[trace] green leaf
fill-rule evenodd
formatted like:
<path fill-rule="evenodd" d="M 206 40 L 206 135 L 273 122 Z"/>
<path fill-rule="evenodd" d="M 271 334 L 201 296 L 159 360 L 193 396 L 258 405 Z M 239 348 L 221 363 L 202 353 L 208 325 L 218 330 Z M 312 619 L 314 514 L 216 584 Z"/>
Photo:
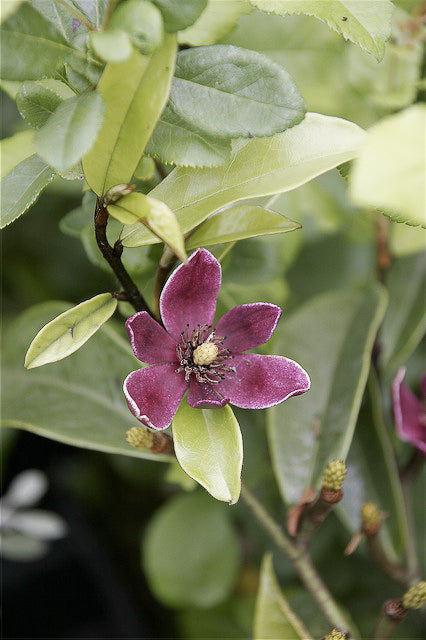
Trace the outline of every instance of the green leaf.
<path fill-rule="evenodd" d="M 220 167 L 208 169 L 178 168 L 171 172 L 150 194 L 166 203 L 175 213 L 183 233 L 187 233 L 217 210 L 240 200 L 288 191 L 301 185 L 355 156 L 364 137 L 364 131 L 353 123 L 337 118 L 309 112 L 300 124 L 274 137 L 233 141 L 230 161 Z M 124 229 L 122 239 L 124 246 L 137 246 L 158 242 L 154 235 L 137 227 L 131 226 Z"/>
<path fill-rule="evenodd" d="M 211 245 L 234 241 L 256 236 L 288 232 L 300 228 L 299 224 L 276 212 L 256 206 L 248 205 L 239 205 L 218 213 L 202 224 L 189 238 L 186 245 L 188 250 Z"/>
<path fill-rule="evenodd" d="M 70 168 L 76 163 L 92 148 L 102 124 L 105 109 L 102 97 L 98 92 L 91 92 L 69 99 L 62 103 L 35 136 L 35 146 L 39 155 L 58 170 L 64 171 Z"/>
<path fill-rule="evenodd" d="M 191 124 L 178 116 L 169 105 L 166 105 L 147 146 L 146 153 L 159 158 L 163 162 L 182 166 L 203 167 L 210 167 L 223 164 L 229 159 L 231 148 L 230 141 L 210 136 L 193 128 Z"/>
<path fill-rule="evenodd" d="M 259 588 L 256 603 L 253 636 L 255 640 L 276 640 L 280 638 L 287 640 L 313 640 L 311 635 L 306 629 L 301 621 L 291 608 L 288 602 L 281 591 L 273 568 L 272 558 L 272 554 L 266 554 L 263 559 L 261 568 Z"/>
<path fill-rule="evenodd" d="M 134 178 L 143 181 L 148 181 L 153 179 L 155 175 L 156 169 L 155 163 L 153 159 L 145 155 L 140 159 L 134 173 Z"/>
<path fill-rule="evenodd" d="M 380 362 L 383 371 L 388 379 L 395 375 L 399 366 L 407 360 L 422 338 L 426 330 L 426 312 L 425 303 L 426 281 L 426 262 L 424 252 L 395 260 L 387 275 L 386 284 L 389 294 L 389 305 L 383 321 L 380 338 L 381 349 Z"/>
<path fill-rule="evenodd" d="M 59 226 L 60 230 L 65 234 L 70 236 L 79 238 L 81 234 L 84 229 L 89 223 L 89 218 L 86 212 L 82 206 L 80 206 L 67 213 L 60 221 Z"/>
<path fill-rule="evenodd" d="M 381 540 L 389 554 L 396 560 L 400 560 L 406 549 L 409 536 L 407 529 L 407 518 L 397 464 L 389 432 L 384 424 L 381 392 L 374 370 L 371 369 L 368 382 L 366 402 L 362 406 L 357 425 L 354 438 L 347 461 L 348 471 L 344 487 L 344 497 L 338 508 L 338 514 L 353 533 L 359 532 L 360 516 L 360 508 L 365 501 L 373 501 L 387 515 L 383 522 L 380 533 Z"/>
<path fill-rule="evenodd" d="M 96 54 L 103 60 L 107 62 L 122 62 L 128 59 L 131 55 L 133 50 L 128 34 L 119 29 L 109 29 L 108 31 L 100 32 L 95 31 L 91 32 L 90 37 L 91 44 Z"/>
<path fill-rule="evenodd" d="M 1 8 L 0 22 L 3 22 L 5 20 L 16 11 L 23 2 L 25 0 L 8 0 L 8 2 L 4 2 L 2 7 Z"/>
<path fill-rule="evenodd" d="M 0 155 L 1 159 L 0 168 L 2 178 L 12 171 L 18 164 L 33 154 L 33 132 L 28 130 L 17 133 L 10 137 L 4 138 L 0 141 Z"/>
<path fill-rule="evenodd" d="M 239 545 L 226 508 L 201 492 L 175 497 L 158 510 L 148 526 L 143 542 L 143 567 L 150 586 L 156 597 L 167 606 L 176 607 L 186 607 L 190 606 L 209 608 L 224 600 L 231 592 L 238 576 L 239 562 Z"/>
<path fill-rule="evenodd" d="M 178 223 L 174 214 L 167 205 L 158 200 L 137 192 L 133 192 L 121 198 L 116 204 L 108 206 L 108 212 L 123 224 L 127 224 L 137 222 L 145 225 L 168 246 L 182 261 L 186 262 L 187 258 L 185 251 L 184 241 L 183 236 Z"/>
<path fill-rule="evenodd" d="M 222 0 L 209 0 L 207 7 L 195 23 L 178 34 L 178 42 L 192 46 L 209 45 L 213 44 L 227 34 L 236 24 L 239 17 L 243 14 L 249 13 L 252 9 L 248 0 L 227 0 L 227 3 Z"/>
<path fill-rule="evenodd" d="M 1 77 L 5 80 L 34 80 L 48 76 L 53 76 L 58 66 L 66 60 L 70 54 L 75 57 L 85 58 L 85 54 L 72 48 L 58 30 L 29 4 L 25 3 L 1 25 Z"/>
<path fill-rule="evenodd" d="M 274 350 L 300 363 L 311 376 L 311 388 L 307 394 L 268 410 L 268 432 L 274 469 L 282 495 L 287 502 L 297 503 L 306 487 L 319 487 L 325 465 L 334 458 L 345 458 L 350 447 L 370 364 L 370 357 L 378 327 L 385 311 L 386 301 L 385 291 L 376 284 L 363 289 L 356 289 L 330 293 L 317 297 L 298 310 L 277 329 L 278 335 Z"/>
<path fill-rule="evenodd" d="M 41 329 L 31 343 L 25 358 L 24 366 L 29 369 L 58 361 L 72 354 L 84 344 L 113 314 L 117 306 L 117 300 L 109 293 L 103 293 L 83 302 L 59 315 Z"/>
<path fill-rule="evenodd" d="M 128 34 L 133 45 L 144 54 L 150 54 L 161 45 L 163 38 L 163 25 L 162 14 L 152 3 L 145 0 L 127 0 L 119 5 L 114 12 L 109 23 L 109 28 L 122 30 Z"/>
<path fill-rule="evenodd" d="M 191 48 L 180 52 L 177 57 L 175 75 L 171 86 L 170 102 L 174 112 L 193 127 L 210 135 L 226 138 L 260 136 L 270 136 L 293 126 L 302 120 L 306 111 L 304 103 L 293 81 L 284 68 L 259 53 L 229 45 L 215 45 L 215 46 Z"/>
<path fill-rule="evenodd" d="M 241 472 L 243 456 L 242 438 L 238 423 L 229 405 L 219 409 L 195 409 L 189 406 L 184 398 L 173 421 L 173 434 L 176 456 L 180 464 L 186 473 L 200 484 L 215 498 L 233 504 L 238 501 L 241 488 Z"/>
<path fill-rule="evenodd" d="M 2 197 L 1 200 L 1 216 L 0 228 L 3 228 L 20 216 L 34 203 L 39 196 L 41 192 L 53 178 L 55 174 L 54 170 L 36 155 L 34 154 L 25 159 L 18 164 L 6 175 L 2 177 L 1 184 Z"/>
<path fill-rule="evenodd" d="M 112 186 L 130 181 L 167 99 L 173 70 L 176 47 L 176 39 L 172 36 L 166 36 L 162 47 L 150 58 L 142 56 L 135 51 L 130 59 L 120 64 L 108 64 L 99 83 L 99 90 L 106 104 L 106 114 L 103 126 L 94 146 L 84 159 L 83 164 L 86 180 L 95 193 L 102 195 Z M 155 85 L 156 91 L 151 90 Z"/>
<path fill-rule="evenodd" d="M 171 33 L 184 29 L 194 23 L 203 11 L 207 4 L 207 0 L 185 0 L 184 4 L 181 0 L 153 0 L 153 2 L 159 9 L 163 15 L 164 25 L 166 32 Z"/>
<path fill-rule="evenodd" d="M 16 102 L 21 115 L 29 126 L 37 129 L 45 125 L 50 116 L 55 112 L 59 105 L 63 102 L 62 98 L 48 88 L 36 82 L 29 81 L 22 84 L 16 98 Z"/>
<path fill-rule="evenodd" d="M 385 43 L 391 35 L 391 20 L 394 7 L 390 0 L 321 0 L 321 3 L 316 0 L 249 0 L 253 5 L 263 11 L 275 13 L 281 15 L 303 13 L 317 18 L 326 23 L 331 28 L 375 56 L 380 61 L 385 53 Z"/>
<path fill-rule="evenodd" d="M 424 148 L 426 105 L 417 104 L 405 110 L 382 120 L 369 130 L 365 141 L 361 147 L 359 156 L 355 162 L 351 177 L 350 192 L 355 202 L 362 206 L 380 208 L 396 222 L 405 222 L 414 226 L 419 225 L 426 227 L 424 180 L 426 169 L 426 162 Z"/>
<path fill-rule="evenodd" d="M 22 429 L 71 445 L 94 450 L 158 460 L 170 460 L 170 457 L 136 449 L 125 442 L 125 431 L 135 424 L 135 419 L 127 408 L 122 389 L 123 380 L 130 371 L 141 365 L 133 356 L 129 345 L 109 326 L 102 327 L 84 347 L 69 357 L 46 368 L 27 370 L 23 367 L 24 357 L 29 343 L 34 335 L 34 327 L 43 326 L 68 307 L 62 303 L 50 302 L 32 308 L 13 320 L 4 337 L 2 420 L 4 426 Z"/>

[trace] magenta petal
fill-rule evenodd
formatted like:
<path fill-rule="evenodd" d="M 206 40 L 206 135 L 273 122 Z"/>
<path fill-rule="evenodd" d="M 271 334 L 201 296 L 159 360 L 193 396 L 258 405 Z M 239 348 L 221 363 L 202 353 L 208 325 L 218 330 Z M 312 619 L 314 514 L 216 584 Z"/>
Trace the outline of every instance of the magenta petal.
<path fill-rule="evenodd" d="M 265 343 L 270 339 L 279 319 L 281 315 L 282 311 L 278 306 L 272 304 L 258 302 L 260 303 L 245 304 L 237 306 L 226 313 L 219 321 L 215 330 L 216 335 L 227 337 L 222 345 L 234 353 L 239 353 Z"/>
<path fill-rule="evenodd" d="M 221 281 L 221 267 L 215 257 L 205 249 L 199 249 L 190 256 L 187 264 L 182 264 L 172 273 L 163 289 L 160 299 L 160 311 L 164 325 L 171 335 L 177 339 L 188 323 L 191 331 L 196 328 L 198 324 L 212 324 L 214 316 L 217 298 Z"/>
<path fill-rule="evenodd" d="M 137 419 L 147 426 L 157 429 L 163 429 L 170 425 L 188 385 L 183 375 L 175 373 L 176 365 L 155 365 L 134 371 L 128 375 L 124 382 L 124 392 L 130 409 Z"/>
<path fill-rule="evenodd" d="M 426 417 L 421 403 L 418 399 L 403 382 L 405 375 L 405 368 L 401 368 L 398 372 L 392 384 L 392 396 L 396 430 L 400 439 L 408 442 L 416 447 L 426 455 Z"/>
<path fill-rule="evenodd" d="M 273 406 L 294 395 L 300 394 L 310 389 L 310 378 L 301 366 L 289 359 L 279 356 L 266 356 L 255 354 L 237 355 L 228 363 L 236 369 L 236 374 L 228 374 L 224 381 L 218 385 L 218 391 L 229 398 L 229 402 L 237 407 L 259 409 Z"/>
<path fill-rule="evenodd" d="M 150 364 L 170 363 L 177 362 L 176 344 L 169 335 L 147 312 L 143 311 L 135 314 L 126 320 L 126 326 L 133 351 L 136 357 L 143 362 Z"/>
<path fill-rule="evenodd" d="M 218 385 L 212 385 L 208 383 L 198 383 L 194 377 L 192 377 L 190 382 L 188 398 L 188 404 L 194 408 L 219 408 L 225 406 L 229 400 L 216 390 Z"/>

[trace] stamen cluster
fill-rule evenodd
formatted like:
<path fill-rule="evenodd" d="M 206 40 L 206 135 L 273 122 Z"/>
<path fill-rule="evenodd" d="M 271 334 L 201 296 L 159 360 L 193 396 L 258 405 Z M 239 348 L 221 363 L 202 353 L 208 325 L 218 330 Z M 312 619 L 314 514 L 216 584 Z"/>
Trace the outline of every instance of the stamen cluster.
<path fill-rule="evenodd" d="M 221 382 L 229 372 L 235 372 L 235 368 L 230 366 L 226 363 L 232 356 L 229 349 L 221 347 L 225 337 L 216 335 L 211 325 L 202 325 L 198 324 L 196 329 L 191 332 L 187 323 L 185 330 L 181 332 L 179 342 L 176 348 L 178 360 L 180 365 L 176 372 L 185 372 L 185 381 L 189 382 L 191 375 L 195 376 L 197 382 L 217 384 Z M 215 344 L 218 348 L 217 355 L 211 363 L 202 365 L 197 363 L 194 359 L 194 353 L 198 347 L 207 343 Z"/>

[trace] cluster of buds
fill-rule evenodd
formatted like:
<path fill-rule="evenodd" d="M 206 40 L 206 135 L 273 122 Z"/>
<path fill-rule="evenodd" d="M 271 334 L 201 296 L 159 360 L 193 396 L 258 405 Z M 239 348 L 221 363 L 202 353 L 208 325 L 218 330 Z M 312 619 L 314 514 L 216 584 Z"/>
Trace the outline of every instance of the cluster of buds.
<path fill-rule="evenodd" d="M 324 501 L 330 504 L 334 504 L 340 501 L 343 496 L 343 491 L 342 489 L 347 470 L 344 460 L 337 459 L 330 462 L 326 467 L 324 473 L 323 484 L 321 492 L 321 496 Z"/>
<path fill-rule="evenodd" d="M 124 196 L 129 194 L 135 189 L 136 185 L 120 184 L 112 187 L 107 191 L 103 198 L 104 204 L 106 206 L 114 203 Z"/>
<path fill-rule="evenodd" d="M 423 607 L 426 603 L 426 581 L 422 580 L 415 585 L 411 586 L 408 590 L 403 596 L 402 601 L 404 608 L 409 609 L 419 609 Z"/>
<path fill-rule="evenodd" d="M 361 507 L 360 513 L 361 515 L 361 530 L 368 539 L 374 536 L 379 532 L 381 525 L 382 518 L 382 514 L 379 510 L 376 504 L 372 502 L 365 502 Z"/>
<path fill-rule="evenodd" d="M 148 450 L 159 455 L 160 453 L 173 455 L 174 453 L 173 441 L 167 434 L 160 432 L 154 432 L 147 428 L 134 426 L 126 432 L 126 441 L 132 446 L 140 450 Z"/>
<path fill-rule="evenodd" d="M 349 637 L 348 636 L 347 634 L 335 628 L 334 629 L 324 636 L 322 640 L 345 640 Z"/>

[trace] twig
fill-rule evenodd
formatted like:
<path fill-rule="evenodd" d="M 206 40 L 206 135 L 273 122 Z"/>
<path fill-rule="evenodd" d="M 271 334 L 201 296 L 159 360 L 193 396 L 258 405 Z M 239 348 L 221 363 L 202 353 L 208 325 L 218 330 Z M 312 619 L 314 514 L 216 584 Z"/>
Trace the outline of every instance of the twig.
<path fill-rule="evenodd" d="M 296 544 L 300 549 L 308 549 L 315 534 L 331 510 L 341 499 L 343 495 L 342 489 L 338 491 L 328 490 L 323 488 L 315 501 L 308 505 L 302 515 L 301 520 L 300 529 L 297 535 Z"/>
<path fill-rule="evenodd" d="M 286 535 L 278 524 L 270 515 L 259 501 L 246 486 L 242 486 L 241 497 L 250 509 L 258 522 L 269 535 L 275 543 L 293 565 L 299 576 L 317 603 L 329 623 L 333 626 L 344 630 L 348 630 L 348 622 L 344 616 L 317 572 L 308 554 L 304 551 L 299 550 Z"/>
<path fill-rule="evenodd" d="M 117 241 L 113 247 L 109 244 L 106 233 L 107 224 L 109 215 L 107 209 L 98 197 L 95 212 L 95 235 L 98 246 L 103 256 L 111 267 L 114 273 L 124 290 L 128 301 L 134 307 L 135 311 L 146 311 L 151 314 L 150 310 L 136 285 L 126 270 L 121 260 L 121 255 L 124 247 Z"/>
<path fill-rule="evenodd" d="M 159 301 L 162 290 L 173 267 L 176 260 L 175 254 L 166 246 L 165 246 L 157 271 L 154 289 L 152 308 L 153 313 L 156 318 L 160 319 Z"/>
<path fill-rule="evenodd" d="M 382 608 L 374 629 L 371 636 L 372 639 L 383 640 L 389 640 L 392 638 L 395 631 L 400 622 L 404 620 L 406 613 L 406 611 L 400 599 L 390 599 L 385 602 Z"/>

